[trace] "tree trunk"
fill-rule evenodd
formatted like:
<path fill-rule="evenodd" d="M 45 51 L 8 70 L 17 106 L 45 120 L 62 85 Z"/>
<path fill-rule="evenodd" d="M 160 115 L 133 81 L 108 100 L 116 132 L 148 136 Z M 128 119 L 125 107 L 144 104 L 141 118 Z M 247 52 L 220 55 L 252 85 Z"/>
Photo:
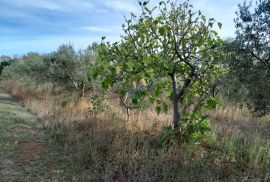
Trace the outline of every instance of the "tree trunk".
<path fill-rule="evenodd" d="M 81 92 L 81 97 L 84 97 L 85 95 L 85 85 L 84 81 L 81 81 L 81 90 L 82 94 Z"/>
<path fill-rule="evenodd" d="M 180 120 L 181 118 L 179 106 L 179 99 L 177 89 L 176 79 L 174 73 L 172 76 L 173 95 L 173 122 L 174 128 L 178 130 L 180 127 Z"/>
<path fill-rule="evenodd" d="M 66 74 L 71 81 L 78 92 L 79 92 L 79 88 L 77 84 L 73 78 L 67 73 L 68 74 Z"/>
<path fill-rule="evenodd" d="M 85 95 L 85 86 L 82 86 L 82 90 L 81 97 L 84 97 Z"/>
<path fill-rule="evenodd" d="M 215 97 L 217 94 L 217 84 L 214 84 L 212 87 L 211 93 L 212 97 Z"/>

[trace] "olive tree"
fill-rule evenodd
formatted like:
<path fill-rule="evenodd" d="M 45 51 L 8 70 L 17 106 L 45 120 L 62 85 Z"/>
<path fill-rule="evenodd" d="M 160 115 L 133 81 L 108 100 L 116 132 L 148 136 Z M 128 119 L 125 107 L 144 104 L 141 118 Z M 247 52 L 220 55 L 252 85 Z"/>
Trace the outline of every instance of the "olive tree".
<path fill-rule="evenodd" d="M 214 105 L 216 100 L 209 93 L 209 86 L 213 83 L 215 78 L 221 73 L 221 69 L 215 62 L 215 57 L 217 54 L 217 48 L 222 42 L 214 28 L 214 26 L 221 28 L 221 23 L 217 23 L 213 18 L 207 20 L 205 16 L 199 11 L 194 11 L 188 0 L 182 4 L 168 1 L 161 1 L 158 6 L 153 9 L 149 7 L 149 2 L 139 2 L 141 9 L 141 15 L 136 15 L 132 13 L 130 18 L 126 18 L 126 22 L 123 26 L 124 34 L 119 42 L 112 43 L 106 42 L 104 37 L 98 49 L 99 55 L 97 59 L 98 65 L 96 69 L 92 72 L 96 77 L 99 76 L 102 81 L 102 85 L 105 89 L 117 86 L 119 92 L 122 97 L 132 90 L 132 102 L 133 106 L 138 107 L 147 100 L 151 103 L 157 105 L 157 112 L 163 111 L 167 111 L 170 105 L 168 103 L 170 100 L 173 111 L 173 127 L 178 130 L 182 128 L 181 122 L 183 118 L 184 108 L 190 103 L 194 105 L 195 101 L 198 103 L 191 114 L 197 113 L 203 106 L 210 107 Z"/>
<path fill-rule="evenodd" d="M 256 2 L 256 6 L 252 7 L 252 3 L 246 3 L 246 0 L 243 4 L 239 5 L 239 11 L 237 12 L 237 16 L 235 20 L 236 28 L 236 38 L 235 42 L 233 43 L 237 45 L 235 51 L 235 59 L 230 70 L 235 73 L 234 75 L 240 80 L 242 85 L 247 89 L 247 103 L 254 115 L 259 116 L 263 116 L 270 113 L 270 44 L 270 0 L 260 0 Z"/>
<path fill-rule="evenodd" d="M 241 5 L 239 5 L 239 12 L 237 12 L 237 17 L 235 20 L 237 37 L 236 38 L 237 42 L 241 45 L 241 50 L 245 52 L 255 62 L 259 62 L 265 66 L 265 67 L 269 67 L 270 63 L 270 5 L 270 0 L 260 0 L 255 4 L 257 5 L 253 10 L 251 9 L 252 3 L 247 4 L 246 1 Z"/>
<path fill-rule="evenodd" d="M 8 56 L 1 56 L 0 59 L 0 77 L 2 73 L 2 72 L 5 67 L 10 65 L 12 61 L 12 60 L 13 59 Z"/>
<path fill-rule="evenodd" d="M 74 48 L 71 44 L 67 44 L 69 45 L 61 45 L 56 52 L 49 54 L 47 59 L 50 64 L 49 76 L 50 76 L 52 81 L 56 84 L 60 85 L 69 86 L 74 88 L 79 91 L 79 89 L 78 85 L 74 78 L 74 76 L 77 65 L 76 63 L 78 59 L 78 57 L 77 53 Z"/>
<path fill-rule="evenodd" d="M 85 91 L 90 89 L 94 87 L 93 84 L 95 83 L 90 83 L 88 78 L 89 74 L 89 69 L 95 64 L 96 58 L 96 50 L 95 50 L 97 45 L 96 43 L 92 43 L 94 44 L 88 46 L 86 49 L 78 51 L 78 59 L 77 66 L 75 70 L 75 75 L 76 81 L 79 85 L 79 87 L 81 91 L 81 96 L 83 96 L 85 95 Z"/>
<path fill-rule="evenodd" d="M 48 61 L 50 64 L 49 76 L 50 76 L 53 82 L 63 86 L 73 88 L 82 96 L 84 96 L 85 90 L 90 86 L 88 82 L 88 71 L 90 67 L 94 64 L 96 55 L 95 50 L 96 45 L 94 44 L 86 49 L 84 50 L 76 51 L 73 46 L 69 44 L 70 45 L 62 45 L 58 48 L 57 52 L 52 53 L 47 56 Z"/>

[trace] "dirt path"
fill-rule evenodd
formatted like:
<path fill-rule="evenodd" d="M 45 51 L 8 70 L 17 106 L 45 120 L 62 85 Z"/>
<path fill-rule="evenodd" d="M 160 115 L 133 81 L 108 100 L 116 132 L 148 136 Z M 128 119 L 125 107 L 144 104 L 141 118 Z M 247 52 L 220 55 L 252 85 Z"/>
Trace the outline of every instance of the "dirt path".
<path fill-rule="evenodd" d="M 31 114 L 27 109 L 23 107 L 13 98 L 8 94 L 0 87 L 0 182 L 19 181 L 43 181 L 45 174 L 48 170 L 48 166 L 47 162 L 43 160 L 43 156 L 47 154 L 47 147 L 49 139 L 42 128 L 42 126 L 35 115 Z"/>

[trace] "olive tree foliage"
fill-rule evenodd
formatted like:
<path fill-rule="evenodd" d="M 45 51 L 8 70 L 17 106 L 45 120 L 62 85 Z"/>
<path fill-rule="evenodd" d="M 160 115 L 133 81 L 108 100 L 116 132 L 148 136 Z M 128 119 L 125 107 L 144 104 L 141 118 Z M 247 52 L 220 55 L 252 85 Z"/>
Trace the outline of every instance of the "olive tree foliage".
<path fill-rule="evenodd" d="M 0 77 L 2 73 L 2 72 L 5 67 L 10 65 L 12 61 L 12 58 L 8 56 L 1 56 L 0 59 Z"/>
<path fill-rule="evenodd" d="M 132 97 L 132 106 L 137 107 L 146 102 L 157 105 L 157 112 L 167 111 L 172 104 L 173 114 L 173 125 L 175 129 L 179 131 L 183 130 L 185 119 L 192 120 L 196 120 L 192 123 L 188 123 L 186 127 L 191 130 L 199 127 L 195 123 L 201 123 L 203 127 L 208 128 L 208 123 L 200 111 L 204 107 L 214 107 L 217 101 L 209 93 L 209 89 L 216 79 L 222 72 L 220 66 L 215 62 L 215 58 L 218 54 L 217 49 L 222 42 L 217 33 L 213 28 L 216 23 L 212 18 L 208 20 L 202 15 L 200 11 L 194 12 L 188 1 L 181 4 L 176 2 L 168 1 L 161 1 L 158 6 L 153 9 L 149 7 L 148 2 L 141 2 L 139 4 L 141 8 L 141 15 L 136 15 L 132 13 L 130 17 L 123 26 L 124 34 L 119 42 L 112 43 L 106 42 L 105 37 L 98 49 L 99 55 L 97 59 L 98 66 L 93 71 L 94 76 L 102 80 L 102 85 L 104 89 L 113 88 L 117 88 L 121 97 L 125 97 L 129 93 Z M 221 28 L 221 23 L 217 23 L 217 27 Z"/>
<path fill-rule="evenodd" d="M 223 56 L 220 60 L 219 58 L 218 62 L 223 65 L 224 68 L 226 68 L 226 72 L 219 78 L 217 80 L 213 86 L 212 89 L 212 96 L 218 96 L 223 102 L 236 105 L 244 105 L 246 102 L 248 92 L 246 87 L 242 84 L 242 80 L 239 76 L 239 74 L 245 74 L 244 72 L 240 73 L 239 69 L 244 69 L 240 63 L 239 65 L 239 58 L 242 58 L 243 55 L 236 51 L 238 49 L 238 45 L 235 40 L 236 39 L 228 39 L 223 41 L 223 44 L 220 51 L 226 53 L 226 56 Z"/>
<path fill-rule="evenodd" d="M 83 50 L 76 51 L 73 46 L 69 44 L 65 44 L 60 46 L 57 51 L 45 55 L 41 55 L 37 53 L 29 53 L 26 55 L 15 59 L 11 61 L 11 65 L 4 68 L 2 76 L 1 77 L 6 80 L 17 81 L 24 83 L 27 85 L 38 86 L 47 83 L 53 83 L 54 88 L 61 88 L 66 90 L 71 91 L 75 90 L 80 96 L 84 96 L 85 91 L 91 88 L 93 84 L 88 81 L 89 69 L 95 64 L 96 56 L 96 50 L 97 44 L 94 44 Z"/>
<path fill-rule="evenodd" d="M 270 112 L 270 0 L 258 0 L 254 9 L 251 8 L 253 4 L 244 2 L 242 5 L 239 5 L 239 12 L 237 12 L 237 17 L 235 20 L 237 37 L 234 43 L 236 46 L 235 52 L 236 52 L 235 60 L 232 64 L 231 70 L 241 83 L 248 91 L 246 100 L 248 105 L 254 114 L 258 116 L 264 116 Z"/>
<path fill-rule="evenodd" d="M 77 65 L 78 59 L 78 55 L 74 48 L 71 44 L 66 44 L 68 45 L 61 45 L 56 52 L 52 53 L 48 57 L 50 64 L 49 76 L 50 76 L 52 81 L 56 84 L 60 84 L 66 87 L 73 87 L 77 90 L 79 90 L 79 88 L 78 84 L 75 79 L 75 72 Z"/>
<path fill-rule="evenodd" d="M 89 78 L 90 76 L 89 69 L 93 67 L 96 63 L 97 51 L 96 51 L 98 44 L 96 43 L 92 43 L 92 44 L 87 47 L 87 48 L 83 50 L 79 50 L 78 53 L 79 57 L 79 61 L 78 66 L 76 70 L 77 79 L 81 86 L 81 95 L 84 96 L 84 92 L 87 90 L 92 90 L 96 89 L 97 83 L 92 80 L 91 82 Z"/>
<path fill-rule="evenodd" d="M 56 52 L 48 55 L 47 58 L 50 65 L 49 74 L 50 78 L 55 84 L 64 86 L 66 88 L 73 88 L 82 96 L 84 96 L 85 89 L 89 87 L 88 77 L 88 73 L 89 69 L 94 63 L 96 58 L 96 54 L 95 50 L 96 44 L 94 44 L 86 49 L 85 50 L 81 50 L 77 52 L 71 44 L 67 44 L 65 45 L 61 45 Z"/>
<path fill-rule="evenodd" d="M 252 3 L 247 4 L 246 1 L 241 5 L 239 5 L 239 11 L 235 20 L 236 26 L 236 35 L 237 33 L 236 41 L 240 44 L 242 51 L 245 51 L 253 60 L 254 63 L 259 62 L 269 68 L 270 62 L 270 0 L 260 0 L 255 4 L 257 5 L 255 9 L 251 10 Z"/>
<path fill-rule="evenodd" d="M 37 53 L 28 53 L 28 54 L 19 58 L 15 58 L 11 61 L 9 66 L 5 67 L 1 76 L 3 79 L 22 82 L 22 81 L 28 85 L 31 85 L 42 82 L 46 82 L 47 78 L 47 72 L 48 68 L 45 64 L 45 61 L 44 56 L 42 56 Z"/>

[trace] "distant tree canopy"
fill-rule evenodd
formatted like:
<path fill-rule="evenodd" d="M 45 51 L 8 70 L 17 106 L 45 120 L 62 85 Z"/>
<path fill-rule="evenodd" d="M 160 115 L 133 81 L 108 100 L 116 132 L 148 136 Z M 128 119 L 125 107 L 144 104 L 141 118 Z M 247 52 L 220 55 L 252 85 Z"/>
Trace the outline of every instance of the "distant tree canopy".
<path fill-rule="evenodd" d="M 239 5 L 239 11 L 235 20 L 236 28 L 236 38 L 234 42 L 235 52 L 234 60 L 231 64 L 230 68 L 231 72 L 240 82 L 247 90 L 247 94 L 246 101 L 249 107 L 255 115 L 260 116 L 264 116 L 270 112 L 270 0 L 261 0 L 256 3 L 255 9 L 251 9 L 251 2 L 249 5 L 245 2 L 241 5 Z"/>
<path fill-rule="evenodd" d="M 12 60 L 10 57 L 6 56 L 1 56 L 0 59 L 0 75 L 1 75 L 4 68 L 5 67 L 10 65 Z"/>
<path fill-rule="evenodd" d="M 96 58 L 95 48 L 96 46 L 95 42 L 93 45 L 82 51 L 76 52 L 72 45 L 61 45 L 56 52 L 50 54 L 47 58 L 50 62 L 49 75 L 52 81 L 65 86 L 69 86 L 75 88 L 83 97 L 86 86 L 87 88 L 89 67 L 93 66 Z"/>
<path fill-rule="evenodd" d="M 96 43 L 84 50 L 76 51 L 71 44 L 64 44 L 59 47 L 57 51 L 45 55 L 41 55 L 37 53 L 29 53 L 16 60 L 12 61 L 11 65 L 7 62 L 1 62 L 1 68 L 8 63 L 9 66 L 4 69 L 3 72 L 2 78 L 11 79 L 17 81 L 24 80 L 24 82 L 28 82 L 29 85 L 49 82 L 56 86 L 64 88 L 68 90 L 74 89 L 83 97 L 85 89 L 89 89 L 90 85 L 88 79 L 88 74 L 90 67 L 94 64 L 96 57 L 96 47 L 97 47 Z"/>
<path fill-rule="evenodd" d="M 212 108 L 216 106 L 216 101 L 209 92 L 210 87 L 223 71 L 215 61 L 219 54 L 218 49 L 222 42 L 217 33 L 213 28 L 216 22 L 212 18 L 208 20 L 202 15 L 200 11 L 194 12 L 188 1 L 181 4 L 168 1 L 169 2 L 161 1 L 158 7 L 150 9 L 147 2 L 139 2 L 142 10 L 141 15 L 132 14 L 123 27 L 125 34 L 120 41 L 113 44 L 104 41 L 99 48 L 98 62 L 99 66 L 93 74 L 99 77 L 102 81 L 103 88 L 117 87 L 121 98 L 131 92 L 132 98 L 132 105 L 139 107 L 142 102 L 146 101 L 157 105 L 157 112 L 163 111 L 167 112 L 169 104 L 173 106 L 173 127 L 178 130 L 183 130 L 185 126 L 191 131 L 197 127 L 202 131 L 209 127 L 205 119 L 200 113 L 201 108 Z M 187 106 L 194 106 L 193 110 L 187 110 Z M 187 123 L 183 124 L 184 118 L 189 118 Z M 221 29 L 221 23 L 217 24 Z"/>

